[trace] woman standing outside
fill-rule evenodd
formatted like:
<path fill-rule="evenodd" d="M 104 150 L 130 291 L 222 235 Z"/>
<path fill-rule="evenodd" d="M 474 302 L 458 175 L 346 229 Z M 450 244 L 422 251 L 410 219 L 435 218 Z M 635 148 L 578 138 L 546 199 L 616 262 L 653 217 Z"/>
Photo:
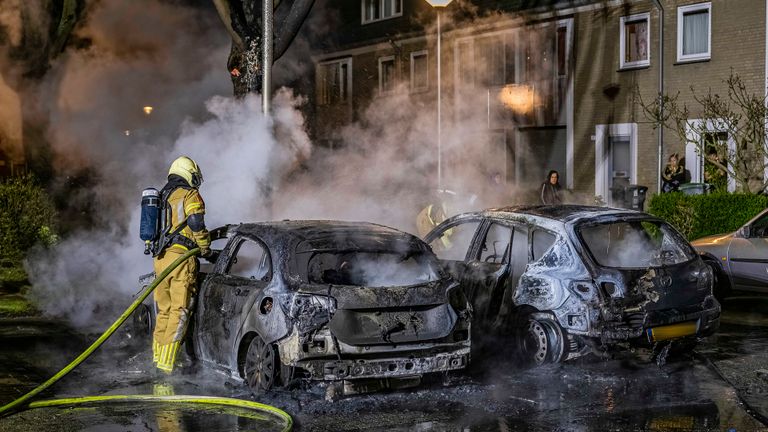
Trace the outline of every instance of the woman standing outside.
<path fill-rule="evenodd" d="M 540 190 L 540 199 L 542 204 L 549 205 L 562 204 L 561 193 L 561 186 L 559 182 L 559 173 L 555 170 L 550 170 L 547 176 L 547 180 L 542 183 Z"/>

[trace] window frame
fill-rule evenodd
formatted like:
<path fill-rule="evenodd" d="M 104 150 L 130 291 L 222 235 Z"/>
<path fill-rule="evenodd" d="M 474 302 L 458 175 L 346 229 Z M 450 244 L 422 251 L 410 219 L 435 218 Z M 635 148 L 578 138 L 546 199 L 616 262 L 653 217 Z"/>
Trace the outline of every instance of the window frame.
<path fill-rule="evenodd" d="M 649 67 L 650 66 L 651 52 L 650 36 L 651 30 L 650 12 L 643 13 L 620 17 L 619 51 L 619 66 L 620 70 L 626 70 Z M 629 62 L 625 61 L 627 49 L 626 42 L 626 24 L 641 21 L 645 20 L 647 27 L 646 36 L 647 60 L 631 61 Z"/>
<path fill-rule="evenodd" d="M 395 18 L 403 16 L 403 0 L 392 0 L 392 6 L 391 15 L 385 16 L 384 11 L 385 0 L 372 0 L 374 1 L 378 1 L 379 5 L 379 9 L 381 13 L 379 18 L 371 19 L 366 21 L 366 4 L 367 0 L 361 0 L 361 25 L 369 24 Z M 396 8 L 396 2 L 399 2 L 400 4 L 399 12 L 395 12 Z"/>
<path fill-rule="evenodd" d="M 712 13 L 711 2 L 705 2 L 682 6 L 677 7 L 677 62 L 683 63 L 707 60 L 711 60 L 712 43 L 711 45 L 712 35 Z M 685 13 L 698 12 L 706 9 L 708 16 L 707 52 L 704 53 L 692 54 L 683 55 L 683 39 L 684 35 L 683 20 Z"/>
<path fill-rule="evenodd" d="M 425 92 L 429 91 L 430 87 L 429 72 L 429 54 L 428 50 L 421 50 L 417 51 L 410 52 L 410 89 L 411 93 L 416 93 Z M 422 56 L 425 57 L 426 66 L 425 73 L 426 83 L 424 87 L 416 87 L 414 83 L 415 71 L 415 65 L 414 58 Z"/>
<path fill-rule="evenodd" d="M 247 279 L 259 282 L 268 283 L 272 280 L 274 270 L 270 252 L 268 247 L 259 239 L 249 236 L 242 235 L 235 239 L 231 244 L 229 258 L 221 270 L 218 272 L 229 277 L 233 277 L 243 279 Z M 232 267 L 235 263 L 234 261 L 239 253 L 240 249 L 246 242 L 254 243 L 263 249 L 264 253 L 264 257 L 262 260 L 266 259 L 268 270 L 262 279 L 250 279 L 230 272 Z"/>
<path fill-rule="evenodd" d="M 316 66 L 316 93 L 315 91 L 316 103 L 319 106 L 336 106 L 351 105 L 353 95 L 352 86 L 353 62 L 352 57 L 345 57 L 345 58 L 323 61 L 318 62 Z M 339 69 L 339 78 L 341 81 L 341 68 L 345 63 L 347 67 L 347 73 L 345 85 L 346 97 L 335 102 L 331 99 L 327 103 L 321 99 L 320 95 L 321 91 L 321 85 L 325 85 L 326 80 L 321 79 L 320 69 L 325 67 L 334 66 Z"/>
<path fill-rule="evenodd" d="M 395 90 L 397 79 L 397 60 L 394 55 L 378 57 L 378 76 L 379 86 L 378 84 L 379 95 L 385 95 L 393 93 Z M 383 71 L 382 64 L 391 61 L 393 66 L 393 88 L 389 90 L 384 90 Z"/>

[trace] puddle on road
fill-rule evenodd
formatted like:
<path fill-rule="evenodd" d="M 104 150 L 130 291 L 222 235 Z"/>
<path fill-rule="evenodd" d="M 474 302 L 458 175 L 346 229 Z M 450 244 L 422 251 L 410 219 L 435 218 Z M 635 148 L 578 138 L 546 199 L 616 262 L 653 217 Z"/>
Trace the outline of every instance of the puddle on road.
<path fill-rule="evenodd" d="M 249 431 L 269 432 L 282 430 L 283 424 L 281 420 L 272 415 L 242 408 L 181 403 L 166 404 L 168 403 L 141 402 L 137 403 L 111 403 L 69 408 L 42 408 L 26 411 L 0 420 L 0 429 L 7 432 L 56 431 L 60 432 L 91 431 L 127 431 L 138 432 L 147 431 L 170 432 Z"/>

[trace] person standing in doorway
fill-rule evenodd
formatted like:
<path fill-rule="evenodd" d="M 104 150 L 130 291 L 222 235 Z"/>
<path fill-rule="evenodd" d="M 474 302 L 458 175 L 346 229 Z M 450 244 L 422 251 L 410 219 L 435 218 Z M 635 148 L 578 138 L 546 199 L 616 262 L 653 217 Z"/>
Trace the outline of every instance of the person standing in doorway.
<path fill-rule="evenodd" d="M 542 184 L 540 190 L 540 200 L 542 204 L 549 205 L 553 205 L 562 204 L 561 191 L 561 186 L 559 182 L 559 173 L 555 170 L 550 170 L 545 181 Z"/>

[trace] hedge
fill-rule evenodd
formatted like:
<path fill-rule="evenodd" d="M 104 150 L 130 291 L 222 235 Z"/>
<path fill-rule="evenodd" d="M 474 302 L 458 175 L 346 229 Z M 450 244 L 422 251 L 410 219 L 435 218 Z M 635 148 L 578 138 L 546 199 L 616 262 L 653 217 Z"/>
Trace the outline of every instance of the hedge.
<path fill-rule="evenodd" d="M 737 193 L 732 194 L 723 192 L 704 195 L 687 195 L 677 192 L 654 195 L 651 200 L 649 206 L 649 212 L 666 220 L 674 226 L 691 241 L 709 235 L 731 232 L 737 229 L 768 206 L 768 196 L 760 195 Z"/>
<path fill-rule="evenodd" d="M 55 226 L 56 213 L 53 201 L 32 175 L 23 177 L 13 178 L 0 182 L 0 259 L 15 261 L 21 259 L 28 249 L 39 243 L 50 245 L 56 241 Z"/>

